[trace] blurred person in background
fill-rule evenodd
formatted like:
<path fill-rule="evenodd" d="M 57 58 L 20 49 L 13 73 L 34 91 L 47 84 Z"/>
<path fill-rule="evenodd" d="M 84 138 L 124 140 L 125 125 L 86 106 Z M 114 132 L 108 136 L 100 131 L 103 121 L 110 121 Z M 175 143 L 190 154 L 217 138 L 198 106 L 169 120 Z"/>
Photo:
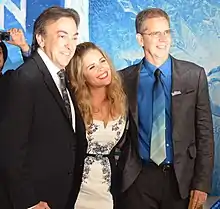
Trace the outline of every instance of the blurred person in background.
<path fill-rule="evenodd" d="M 23 32 L 22 29 L 13 28 L 6 31 L 10 33 L 10 39 L 7 41 L 5 41 L 6 42 L 9 44 L 16 46 L 20 49 L 22 57 L 24 61 L 31 55 L 31 49 L 26 40 Z M 8 56 L 8 50 L 6 45 L 3 40 L 0 40 L 0 78 L 3 74 L 3 71 L 2 73 L 3 68 Z M 9 56 L 10 58 L 10 55 Z"/>

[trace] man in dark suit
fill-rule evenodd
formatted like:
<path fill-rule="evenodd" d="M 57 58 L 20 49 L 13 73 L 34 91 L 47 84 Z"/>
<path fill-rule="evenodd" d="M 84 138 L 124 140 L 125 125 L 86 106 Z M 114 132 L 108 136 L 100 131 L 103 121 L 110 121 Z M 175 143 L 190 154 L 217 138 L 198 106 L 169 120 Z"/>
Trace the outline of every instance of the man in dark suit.
<path fill-rule="evenodd" d="M 36 209 L 72 209 L 74 205 L 80 185 L 84 155 L 86 148 L 85 128 L 76 103 L 73 92 L 68 86 L 68 82 L 65 76 L 65 68 L 74 54 L 77 41 L 78 34 L 77 30 L 79 22 L 79 15 L 75 10 L 58 7 L 51 7 L 44 11 L 37 19 L 34 25 L 34 29 L 32 49 L 33 54 L 27 61 L 11 74 L 6 99 L 6 106 L 4 114 L 0 121 L 0 171 L 1 177 L 0 184 L 0 207 L 6 209 L 25 209 L 29 208 Z"/>
<path fill-rule="evenodd" d="M 211 188 L 211 179 L 213 167 L 213 133 L 212 118 L 210 109 L 207 80 L 204 69 L 192 63 L 175 59 L 169 53 L 171 42 L 171 34 L 169 18 L 166 12 L 157 8 L 152 8 L 141 11 L 136 18 L 136 23 L 137 41 L 143 49 L 145 56 L 140 63 L 129 67 L 119 72 L 123 78 L 131 110 L 136 122 L 139 132 L 138 136 L 139 142 L 139 154 L 143 164 L 143 169 L 136 181 L 124 195 L 124 208 L 129 209 L 195 209 L 200 207 L 204 203 Z"/>

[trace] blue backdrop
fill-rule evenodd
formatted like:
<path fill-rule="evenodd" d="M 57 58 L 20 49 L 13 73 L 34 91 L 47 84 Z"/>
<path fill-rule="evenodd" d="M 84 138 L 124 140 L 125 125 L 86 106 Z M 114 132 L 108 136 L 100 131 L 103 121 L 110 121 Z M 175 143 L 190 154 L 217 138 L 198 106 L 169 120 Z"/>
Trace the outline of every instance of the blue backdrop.
<path fill-rule="evenodd" d="M 165 10 L 171 16 L 171 27 L 173 31 L 173 36 L 172 55 L 178 58 L 192 61 L 204 67 L 205 67 L 209 83 L 210 95 L 214 122 L 215 144 L 215 166 L 213 176 L 213 195 L 220 195 L 220 151 L 220 120 L 220 99 L 219 95 L 220 91 L 220 60 L 219 56 L 220 42 L 220 0 L 125 0 L 80 0 L 7 0 L 0 0 L 0 29 L 8 29 L 14 27 L 22 28 L 25 32 L 28 43 L 31 43 L 33 23 L 37 16 L 46 8 L 53 5 L 58 5 L 75 8 L 80 14 L 82 20 L 79 31 L 81 37 L 80 41 L 93 41 L 104 49 L 110 56 L 118 69 L 123 68 L 140 60 L 143 55 L 142 49 L 136 44 L 134 22 L 136 14 L 141 10 L 147 7 L 159 7 Z M 8 45 L 9 53 L 9 58 L 4 69 L 15 69 L 21 62 L 21 58 L 19 50 L 15 47 Z"/>

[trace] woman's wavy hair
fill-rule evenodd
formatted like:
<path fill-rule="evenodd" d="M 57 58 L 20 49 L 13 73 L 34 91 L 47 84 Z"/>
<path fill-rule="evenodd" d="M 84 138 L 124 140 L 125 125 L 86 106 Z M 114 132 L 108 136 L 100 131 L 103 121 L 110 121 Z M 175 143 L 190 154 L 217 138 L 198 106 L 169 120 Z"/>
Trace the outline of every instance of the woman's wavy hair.
<path fill-rule="evenodd" d="M 127 108 L 126 96 L 123 89 L 121 80 L 119 75 L 116 71 L 112 63 L 106 54 L 97 46 L 91 42 L 85 42 L 77 45 L 75 53 L 69 64 L 66 68 L 67 73 L 69 77 L 70 81 L 72 87 L 75 92 L 77 102 L 87 128 L 93 121 L 93 110 L 91 102 L 91 96 L 89 87 L 84 77 L 82 67 L 82 60 L 85 54 L 92 50 L 97 50 L 101 53 L 108 63 L 110 67 L 112 75 L 112 79 L 110 84 L 107 87 L 106 91 L 107 95 L 106 96 L 110 104 L 109 110 L 109 114 L 114 118 L 120 115 L 125 116 Z M 103 121 L 106 122 L 108 121 Z"/>

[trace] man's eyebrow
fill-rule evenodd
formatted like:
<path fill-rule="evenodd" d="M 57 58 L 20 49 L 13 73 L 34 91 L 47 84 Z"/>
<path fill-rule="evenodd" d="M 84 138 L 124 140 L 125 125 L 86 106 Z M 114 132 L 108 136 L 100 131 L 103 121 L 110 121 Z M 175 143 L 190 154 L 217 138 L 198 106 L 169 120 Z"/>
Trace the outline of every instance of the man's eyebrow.
<path fill-rule="evenodd" d="M 58 30 L 57 33 L 63 33 L 67 35 L 68 35 L 68 32 L 67 32 L 63 30 Z M 80 34 L 77 32 L 72 36 L 78 36 Z"/>
<path fill-rule="evenodd" d="M 62 30 L 58 30 L 57 33 L 63 33 L 68 34 L 66 31 Z"/>

